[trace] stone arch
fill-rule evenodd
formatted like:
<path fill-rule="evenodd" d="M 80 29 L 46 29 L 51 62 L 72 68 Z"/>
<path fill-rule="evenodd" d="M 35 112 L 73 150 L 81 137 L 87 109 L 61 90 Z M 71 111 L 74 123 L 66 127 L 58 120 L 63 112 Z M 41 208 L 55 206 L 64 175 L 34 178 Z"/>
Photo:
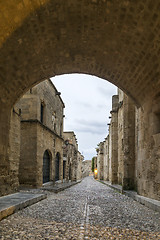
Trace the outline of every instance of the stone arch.
<path fill-rule="evenodd" d="M 1 75 L 0 80 L 1 88 L 0 92 L 1 96 L 1 101 L 12 106 L 19 97 L 28 89 L 46 78 L 61 74 L 70 73 L 83 73 L 95 75 L 107 80 L 118 86 L 126 93 L 133 98 L 137 105 L 142 105 L 147 98 L 160 90 L 160 83 L 158 80 L 160 76 L 159 49 L 159 42 L 160 38 L 157 29 L 160 22 L 158 17 L 159 1 L 154 1 L 154 8 L 151 12 L 151 6 L 149 2 L 144 4 L 136 1 L 118 1 L 114 2 L 102 1 L 84 1 L 44 0 L 42 4 L 39 1 L 31 3 L 25 3 L 22 1 L 15 1 L 11 0 L 4 3 L 0 3 L 0 7 L 9 14 L 0 20 L 1 41 L 0 56 Z"/>
<path fill-rule="evenodd" d="M 44 151 L 43 158 L 43 183 L 49 182 L 51 178 L 51 169 L 52 159 L 52 155 L 51 153 L 48 149 Z"/>
<path fill-rule="evenodd" d="M 38 1 L 9 0 L 0 2 L 0 8 L 2 12 L 0 24 L 0 115 L 0 153 L 1 157 L 0 166 L 0 175 L 5 184 L 11 175 L 8 152 L 9 146 L 10 111 L 16 101 L 28 90 L 33 86 L 47 78 L 66 73 L 84 73 L 97 76 L 109 81 L 119 87 L 129 96 L 133 99 L 138 106 L 142 106 L 145 116 L 140 111 L 139 115 L 148 123 L 148 116 L 146 112 L 151 110 L 146 104 L 160 92 L 160 65 L 159 58 L 160 48 L 159 44 L 160 40 L 159 29 L 160 24 L 159 11 L 160 4 L 158 0 L 154 0 L 154 4 L 150 1 L 145 2 L 125 0 L 120 1 L 90 0 L 81 1 L 77 0 L 48 0 Z M 151 134 L 148 129 L 148 140 Z M 154 121 L 159 122 L 159 117 Z"/>

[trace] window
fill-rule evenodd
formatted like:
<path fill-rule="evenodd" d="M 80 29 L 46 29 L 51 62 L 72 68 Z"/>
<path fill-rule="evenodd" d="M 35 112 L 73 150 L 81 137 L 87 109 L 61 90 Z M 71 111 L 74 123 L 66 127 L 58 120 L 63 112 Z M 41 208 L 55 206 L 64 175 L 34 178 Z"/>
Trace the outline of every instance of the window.
<path fill-rule="evenodd" d="M 56 131 L 56 123 L 54 123 L 54 131 Z"/>
<path fill-rule="evenodd" d="M 40 116 L 40 120 L 43 124 L 44 118 L 44 105 L 45 104 L 41 103 Z"/>

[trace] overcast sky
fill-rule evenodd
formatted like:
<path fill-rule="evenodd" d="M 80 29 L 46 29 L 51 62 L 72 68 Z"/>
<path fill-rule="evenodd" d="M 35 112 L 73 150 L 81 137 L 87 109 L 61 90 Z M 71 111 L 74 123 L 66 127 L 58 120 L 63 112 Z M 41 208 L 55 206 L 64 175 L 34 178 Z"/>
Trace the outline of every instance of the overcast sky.
<path fill-rule="evenodd" d="M 102 79 L 93 76 L 81 74 L 71 74 L 65 75 L 57 76 L 51 79 L 57 90 L 61 92 L 61 96 L 65 104 L 65 108 L 64 112 L 65 116 L 64 121 L 64 131 L 74 131 L 77 137 L 79 150 L 84 156 L 86 160 L 92 159 L 93 156 L 96 156 L 96 152 L 95 149 L 100 141 L 103 141 L 108 134 L 108 128 L 107 123 L 109 123 L 109 118 L 111 109 L 112 99 L 112 95 L 117 94 L 117 88 L 112 84 Z"/>

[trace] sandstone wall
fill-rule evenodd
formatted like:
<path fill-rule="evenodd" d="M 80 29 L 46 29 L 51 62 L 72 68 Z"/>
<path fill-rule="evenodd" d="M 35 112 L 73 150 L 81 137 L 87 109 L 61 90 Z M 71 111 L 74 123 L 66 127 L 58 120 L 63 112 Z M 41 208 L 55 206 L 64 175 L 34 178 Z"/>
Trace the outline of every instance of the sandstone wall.
<path fill-rule="evenodd" d="M 82 156 L 80 152 L 78 152 L 78 161 L 77 172 L 77 176 L 76 180 L 81 180 L 82 178 L 82 162 L 84 158 L 83 155 Z"/>
<path fill-rule="evenodd" d="M 50 180 L 54 182 L 55 174 L 55 157 L 57 152 L 59 152 L 61 157 L 60 158 L 60 165 L 59 169 L 60 173 L 59 172 L 61 181 L 62 179 L 63 173 L 62 150 L 62 146 L 63 140 L 55 136 L 50 130 L 46 128 L 39 122 L 22 122 L 21 125 L 21 150 L 20 173 L 20 183 L 24 185 L 29 185 L 39 187 L 37 186 L 42 186 L 43 182 L 43 171 L 42 173 L 43 165 L 43 156 L 46 149 L 49 153 L 50 157 Z"/>
<path fill-rule="evenodd" d="M 138 120 L 136 129 L 137 129 L 138 144 L 136 160 L 136 166 L 137 188 L 138 194 L 148 197 L 160 200 L 160 119 L 159 115 L 160 111 L 160 97 L 158 96 L 153 99 L 149 101 L 141 108 L 137 110 L 137 114 Z"/>
<path fill-rule="evenodd" d="M 24 94 L 26 95 L 23 95 L 21 99 L 17 102 L 15 106 L 17 106 L 15 107 L 21 109 L 21 120 L 36 119 L 38 119 L 38 116 L 40 111 L 40 107 L 38 105 L 39 100 L 39 96 L 38 96 L 34 94 L 31 94 L 33 93 L 29 91 Z"/>
<path fill-rule="evenodd" d="M 4 193 L 8 191 L 10 188 L 10 191 L 17 191 L 17 190 L 19 186 L 19 170 L 20 152 L 20 117 L 19 110 L 15 108 L 11 111 L 10 131 L 9 134 L 9 172 L 8 185 L 5 192 Z"/>
<path fill-rule="evenodd" d="M 108 140 L 109 148 L 109 161 L 108 159 L 109 165 L 109 180 L 111 183 L 112 175 L 112 164 L 111 160 L 112 156 L 112 137 L 111 139 L 112 133 L 112 129 L 110 124 L 109 126 L 109 136 Z"/>
<path fill-rule="evenodd" d="M 111 171 L 110 175 L 110 179 L 111 183 L 116 183 L 118 182 L 118 178 L 117 174 L 118 170 L 118 95 L 114 95 L 112 98 L 112 102 L 111 121 L 111 145 L 112 143 L 111 151 L 111 164 L 110 171 Z"/>
<path fill-rule="evenodd" d="M 32 88 L 32 94 L 36 93 L 39 97 L 39 101 L 37 103 L 37 112 L 38 114 L 37 119 L 40 120 L 40 114 L 41 102 L 44 106 L 44 124 L 52 130 L 56 132 L 59 136 L 62 136 L 63 132 L 63 112 L 64 104 L 60 96 L 59 97 L 59 93 L 55 87 L 50 80 L 45 80 L 36 86 Z"/>
<path fill-rule="evenodd" d="M 141 195 L 159 200 L 160 200 L 160 103 L 160 96 L 158 95 L 154 98 L 150 99 L 142 108 L 137 109 L 131 99 L 120 90 L 118 92 L 119 99 L 116 110 L 116 106 L 115 101 L 111 111 L 111 123 L 109 129 L 109 135 L 103 143 L 103 161 L 104 165 L 102 170 L 101 165 L 100 146 L 98 150 L 97 163 L 99 172 L 98 176 L 99 180 L 103 173 L 103 179 L 108 180 L 112 183 L 116 183 L 116 177 L 118 180 L 118 184 L 121 184 L 124 190 L 136 190 Z M 107 155 L 106 148 L 108 142 L 108 156 Z M 108 159 L 108 169 L 105 167 Z M 109 173 L 106 172 L 109 168 Z M 113 99 L 116 100 L 114 95 Z"/>
<path fill-rule="evenodd" d="M 97 153 L 98 151 L 97 158 L 97 178 L 101 180 L 104 178 L 104 142 L 100 142 L 98 145 L 98 148 L 97 151 L 98 149 Z"/>
<path fill-rule="evenodd" d="M 118 184 L 122 185 L 123 175 L 123 169 L 124 153 L 124 135 L 123 137 L 124 133 L 124 118 L 123 120 L 124 114 L 123 99 L 124 95 L 122 91 L 120 90 L 118 90 L 119 100 L 118 118 L 118 174 L 117 172 L 118 176 Z"/>
<path fill-rule="evenodd" d="M 49 128 L 57 134 L 57 135 L 62 136 L 63 132 L 63 114 L 64 104 L 60 96 L 59 97 L 59 93 L 50 80 L 47 79 L 29 90 L 16 104 L 17 107 L 21 109 L 21 119 L 23 120 L 36 119 L 40 121 L 41 121 L 41 105 L 43 105 L 43 124 Z"/>
<path fill-rule="evenodd" d="M 123 151 L 124 155 L 123 166 L 123 182 L 122 184 L 124 189 L 129 190 L 135 189 L 135 106 L 133 102 L 128 96 L 124 94 L 124 102 L 123 106 L 124 110 L 123 118 L 124 124 L 123 143 Z"/>
<path fill-rule="evenodd" d="M 64 142 L 64 147 L 63 156 L 66 160 L 66 178 L 67 182 L 68 180 L 75 181 L 77 180 L 77 174 L 78 168 L 80 168 L 79 164 L 82 165 L 79 162 L 80 156 L 78 150 L 78 145 L 75 133 L 73 131 L 69 131 L 67 132 L 63 132 Z"/>
<path fill-rule="evenodd" d="M 30 89 L 19 101 L 19 102 L 15 105 L 21 109 L 21 147 L 20 170 L 20 183 L 22 184 L 36 186 L 41 186 L 43 182 L 43 153 L 47 150 L 50 156 L 50 180 L 55 181 L 55 160 L 57 152 L 60 156 L 59 177 L 63 181 L 63 154 L 62 145 L 63 141 L 62 137 L 63 129 L 63 114 L 64 104 L 57 90 L 54 86 L 50 80 L 46 80 L 41 83 Z"/>
<path fill-rule="evenodd" d="M 32 186 L 37 186 L 38 184 L 38 182 L 37 177 L 38 179 L 37 170 L 37 125 L 32 122 L 24 122 L 22 123 L 21 124 L 21 137 L 20 156 L 19 175 L 19 180 L 21 185 L 25 185 L 27 186 L 31 185 Z"/>
<path fill-rule="evenodd" d="M 109 141 L 108 143 L 109 139 L 109 137 L 108 135 L 104 142 L 104 153 L 103 168 L 103 179 L 106 181 L 110 180 L 109 179 L 109 143 L 108 145 Z"/>
<path fill-rule="evenodd" d="M 91 168 L 92 162 L 91 160 L 86 160 L 82 162 L 82 178 L 89 176 L 92 172 Z"/>

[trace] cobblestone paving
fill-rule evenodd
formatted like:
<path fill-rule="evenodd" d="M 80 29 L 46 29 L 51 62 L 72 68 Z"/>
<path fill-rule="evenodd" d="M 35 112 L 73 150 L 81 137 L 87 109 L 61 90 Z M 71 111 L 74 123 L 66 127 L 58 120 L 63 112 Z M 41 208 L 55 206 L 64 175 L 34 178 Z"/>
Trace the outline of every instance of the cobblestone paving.
<path fill-rule="evenodd" d="M 70 239 L 74 240 L 81 239 L 90 239 L 94 240 L 101 239 L 156 239 L 156 240 L 160 239 L 160 213 L 151 210 L 129 198 L 116 192 L 105 185 L 96 181 L 91 177 L 89 177 L 84 179 L 81 183 L 72 187 L 71 188 L 57 194 L 53 193 L 48 193 L 48 198 L 38 203 L 20 211 L 5 219 L 0 222 L 0 239 L 12 240 L 17 239 L 28 239 L 32 240 L 37 239 L 61 239 L 66 240 Z"/>

